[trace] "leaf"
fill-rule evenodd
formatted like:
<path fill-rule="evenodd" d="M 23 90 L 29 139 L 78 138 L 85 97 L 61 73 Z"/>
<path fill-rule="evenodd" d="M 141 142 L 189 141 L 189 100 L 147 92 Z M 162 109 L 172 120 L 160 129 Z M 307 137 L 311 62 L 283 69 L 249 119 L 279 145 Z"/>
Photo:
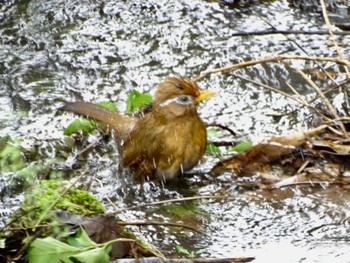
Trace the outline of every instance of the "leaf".
<path fill-rule="evenodd" d="M 0 141 L 0 146 L 2 149 L 0 152 L 0 171 L 6 172 L 11 171 L 17 171 L 25 167 L 26 163 L 25 157 L 23 151 L 22 153 L 21 148 L 19 144 L 19 140 L 14 142 L 10 137 L 9 139 L 6 137 L 4 142 Z"/>
<path fill-rule="evenodd" d="M 93 120 L 88 119 L 84 118 L 78 118 L 68 125 L 68 127 L 64 129 L 64 135 L 69 136 L 72 134 L 77 133 L 80 131 L 87 133 L 91 132 L 96 126 L 96 122 Z"/>
<path fill-rule="evenodd" d="M 68 127 L 64 129 L 64 135 L 69 136 L 75 133 L 79 133 L 81 131 L 84 133 L 89 133 L 95 128 L 97 124 L 94 120 L 86 118 L 78 118 L 68 125 Z M 109 101 L 104 101 L 106 102 L 99 102 L 98 105 L 109 110 L 114 112 L 118 112 L 118 111 L 114 103 Z"/>
<path fill-rule="evenodd" d="M 192 205 L 184 203 L 185 204 L 170 204 L 163 207 L 162 210 L 165 210 L 168 214 L 175 215 L 179 217 L 184 217 L 195 216 L 197 211 L 196 212 L 196 208 Z"/>
<path fill-rule="evenodd" d="M 317 151 L 330 154 L 342 156 L 346 156 L 350 154 L 350 147 L 349 142 L 348 140 L 328 139 L 324 139 L 314 138 L 316 139 L 311 139 L 310 141 L 313 146 L 314 150 Z"/>
<path fill-rule="evenodd" d="M 68 244 L 75 247 L 92 247 L 97 245 L 94 241 L 93 242 L 81 226 L 74 237 L 72 236 L 68 237 Z"/>
<path fill-rule="evenodd" d="M 230 149 L 229 148 L 229 152 L 243 152 L 249 149 L 253 144 L 251 141 L 247 141 L 245 142 L 241 142 L 236 145 Z"/>
<path fill-rule="evenodd" d="M 0 249 L 4 249 L 6 246 L 6 239 L 0 239 Z"/>
<path fill-rule="evenodd" d="M 207 144 L 206 148 L 206 152 L 208 153 L 215 154 L 221 154 L 221 152 L 220 148 L 211 143 Z"/>
<path fill-rule="evenodd" d="M 213 137 L 217 138 L 220 133 L 219 133 L 217 129 L 207 128 L 207 136 L 209 137 Z"/>
<path fill-rule="evenodd" d="M 51 237 L 44 238 L 38 238 L 34 240 L 31 244 L 28 249 L 28 259 L 29 263 L 48 263 L 46 262 L 54 263 L 58 263 L 63 262 L 68 263 L 72 263 L 74 262 L 68 258 L 81 251 L 79 250 L 81 249 L 70 246 Z"/>
<path fill-rule="evenodd" d="M 220 161 L 220 163 L 216 164 L 212 170 L 214 174 L 222 173 L 223 171 L 228 169 L 233 170 L 239 175 L 247 175 L 252 174 L 256 171 L 267 164 L 277 160 L 284 156 L 291 154 L 295 149 L 303 144 L 311 138 L 317 135 L 323 131 L 326 127 L 328 126 L 324 125 L 319 126 L 319 127 L 302 132 L 295 133 L 290 135 L 278 137 L 272 137 L 271 139 L 263 141 L 251 147 L 247 150 L 231 157 L 225 160 Z"/>
<path fill-rule="evenodd" d="M 116 105 L 112 102 L 110 101 L 107 101 L 103 102 L 99 102 L 98 105 L 100 105 L 102 107 L 114 112 L 118 112 Z"/>
<path fill-rule="evenodd" d="M 145 93 L 143 94 L 137 91 L 133 90 L 128 94 L 127 107 L 127 112 L 133 112 L 138 109 L 152 102 L 153 101 L 152 97 L 149 93 Z"/>
<path fill-rule="evenodd" d="M 181 253 L 185 254 L 189 256 L 191 254 L 187 249 L 180 245 L 176 245 L 176 250 L 180 253 Z"/>
<path fill-rule="evenodd" d="M 100 247 L 96 247 L 96 248 L 81 252 L 73 256 L 71 256 L 71 259 L 74 259 L 80 262 L 89 263 L 109 263 L 110 259 L 109 254 L 111 250 L 111 245 L 105 245 L 107 246 Z"/>
<path fill-rule="evenodd" d="M 101 246 L 97 244 L 91 240 L 83 229 L 81 228 L 74 237 L 69 237 L 68 242 L 72 245 L 68 245 L 51 237 L 43 238 L 44 239 L 39 238 L 34 241 L 30 246 L 28 250 L 28 257 L 29 263 L 35 262 L 36 263 L 44 263 L 48 262 L 57 263 L 63 262 L 68 263 L 82 262 L 87 263 L 93 263 L 97 262 L 102 263 L 108 263 L 110 259 L 109 254 L 111 251 L 111 246 L 109 242 Z"/>

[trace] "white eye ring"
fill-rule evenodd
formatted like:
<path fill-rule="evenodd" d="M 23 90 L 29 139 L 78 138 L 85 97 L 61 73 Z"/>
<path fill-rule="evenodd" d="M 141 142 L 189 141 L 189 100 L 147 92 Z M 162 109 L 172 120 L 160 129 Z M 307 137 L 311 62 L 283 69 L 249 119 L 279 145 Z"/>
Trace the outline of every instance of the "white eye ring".
<path fill-rule="evenodd" d="M 192 96 L 188 95 L 183 95 L 167 100 L 160 104 L 161 107 L 163 107 L 167 106 L 172 103 L 175 102 L 178 104 L 183 105 L 188 105 L 192 104 L 193 100 Z"/>

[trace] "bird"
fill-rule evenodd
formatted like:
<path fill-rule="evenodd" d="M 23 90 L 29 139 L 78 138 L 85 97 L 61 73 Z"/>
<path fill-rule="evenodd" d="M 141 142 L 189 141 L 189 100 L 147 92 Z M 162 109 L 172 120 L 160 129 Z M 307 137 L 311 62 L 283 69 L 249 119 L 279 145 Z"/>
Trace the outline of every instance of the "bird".
<path fill-rule="evenodd" d="M 150 180 L 157 180 L 164 183 L 177 181 L 179 176 L 195 167 L 203 157 L 205 153 L 207 142 L 206 125 L 200 117 L 197 111 L 197 107 L 200 102 L 214 95 L 215 92 L 207 90 L 201 90 L 196 82 L 188 78 L 176 76 L 167 78 L 164 82 L 160 83 L 155 91 L 154 100 L 149 111 L 139 118 L 126 115 L 111 111 L 93 103 L 85 102 L 66 102 L 62 109 L 71 112 L 97 120 L 101 125 L 110 129 L 114 130 L 116 140 L 119 146 L 122 165 L 131 169 L 136 178 L 143 181 Z"/>

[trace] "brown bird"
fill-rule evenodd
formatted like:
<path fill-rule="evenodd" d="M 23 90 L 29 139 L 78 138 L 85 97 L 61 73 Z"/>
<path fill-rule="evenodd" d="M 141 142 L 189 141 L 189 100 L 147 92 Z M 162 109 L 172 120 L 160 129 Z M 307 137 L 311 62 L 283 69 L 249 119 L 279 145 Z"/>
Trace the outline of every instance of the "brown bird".
<path fill-rule="evenodd" d="M 187 78 L 175 77 L 171 77 L 159 85 L 156 91 L 154 100 L 151 111 L 140 118 L 136 118 L 113 112 L 94 104 L 81 102 L 66 103 L 62 110 L 70 111 L 76 113 L 95 119 L 105 126 L 107 126 L 116 132 L 116 138 L 121 150 L 122 164 L 132 169 L 137 177 L 142 180 L 151 179 L 157 179 L 164 182 L 174 180 L 181 174 L 191 169 L 196 165 L 204 155 L 207 141 L 206 136 L 206 126 L 197 114 L 197 106 L 199 102 L 213 95 L 215 92 L 200 90 L 195 82 Z"/>

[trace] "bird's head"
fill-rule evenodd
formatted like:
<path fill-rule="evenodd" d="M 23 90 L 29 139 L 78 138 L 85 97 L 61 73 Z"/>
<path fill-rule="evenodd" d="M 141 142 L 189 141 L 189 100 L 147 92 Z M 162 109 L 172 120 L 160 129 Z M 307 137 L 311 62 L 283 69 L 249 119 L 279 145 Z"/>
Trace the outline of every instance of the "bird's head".
<path fill-rule="evenodd" d="M 178 77 L 171 77 L 159 85 L 156 91 L 155 95 L 154 106 L 154 110 L 165 115 L 174 116 L 180 116 L 188 114 L 192 112 L 196 112 L 196 107 L 199 102 L 204 100 L 214 95 L 215 92 L 203 90 L 200 90 L 196 82 L 192 80 L 186 78 Z"/>

